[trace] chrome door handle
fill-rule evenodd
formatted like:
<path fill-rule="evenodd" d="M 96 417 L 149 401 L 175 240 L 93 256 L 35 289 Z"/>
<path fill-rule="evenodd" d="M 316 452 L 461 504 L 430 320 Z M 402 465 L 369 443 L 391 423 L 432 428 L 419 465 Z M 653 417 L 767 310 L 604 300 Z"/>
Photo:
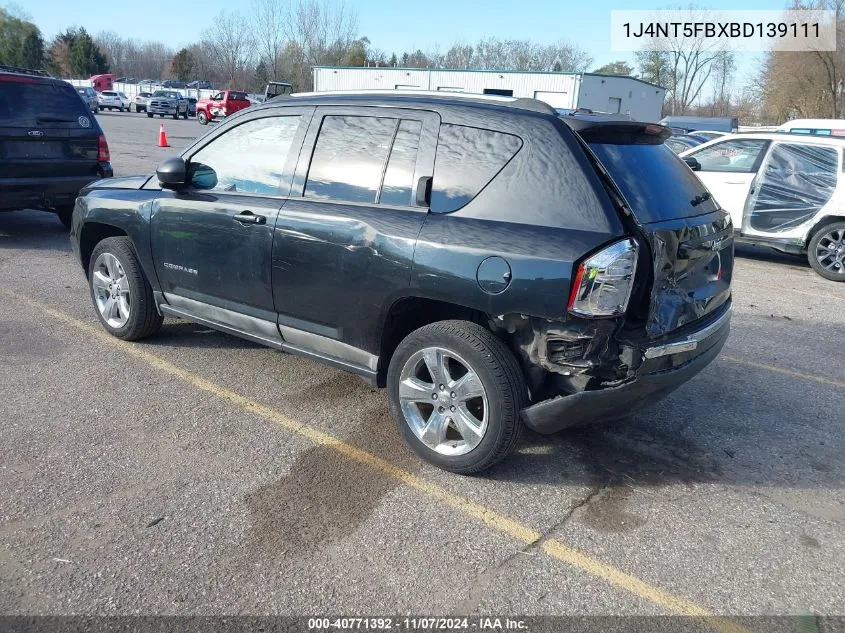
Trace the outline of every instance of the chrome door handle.
<path fill-rule="evenodd" d="M 245 211 L 240 214 L 233 217 L 234 220 L 244 225 L 248 224 L 252 224 L 261 225 L 266 224 L 266 217 L 261 215 L 256 215 L 249 211 Z"/>

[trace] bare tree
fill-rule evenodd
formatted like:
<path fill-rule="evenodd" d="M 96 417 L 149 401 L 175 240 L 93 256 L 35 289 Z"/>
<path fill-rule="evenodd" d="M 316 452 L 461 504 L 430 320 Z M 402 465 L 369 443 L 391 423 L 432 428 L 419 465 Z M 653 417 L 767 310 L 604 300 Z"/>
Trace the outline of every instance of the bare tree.
<path fill-rule="evenodd" d="M 292 72 L 291 80 L 298 89 L 309 88 L 312 84 L 311 68 L 317 65 L 336 65 L 342 63 L 352 45 L 361 40 L 357 35 L 357 14 L 341 2 L 333 4 L 316 0 L 299 0 L 290 6 L 286 21 L 285 34 L 287 41 L 285 50 L 296 57 L 288 61 Z"/>
<path fill-rule="evenodd" d="M 584 72 L 593 60 L 579 47 L 564 41 L 549 45 L 538 44 L 527 40 L 503 40 L 493 37 L 487 37 L 478 41 L 474 47 L 459 43 L 452 46 L 442 59 L 444 67 L 492 70 L 549 71 L 557 68 L 566 71 Z"/>
<path fill-rule="evenodd" d="M 96 44 L 105 55 L 111 71 L 114 75 L 122 76 L 126 76 L 126 40 L 114 31 L 101 31 L 95 35 L 94 40 Z"/>
<path fill-rule="evenodd" d="M 839 118 L 845 111 L 843 84 L 845 80 L 845 13 L 843 0 L 812 0 L 805 4 L 798 0 L 789 8 L 811 12 L 820 9 L 834 10 L 836 18 L 836 51 L 816 51 L 804 52 L 773 50 L 767 54 L 757 86 L 762 99 L 762 118 L 769 122 L 780 123 L 788 119 L 799 117 Z"/>
<path fill-rule="evenodd" d="M 679 31 L 661 39 L 656 50 L 642 51 L 637 52 L 636 58 L 645 79 L 647 75 L 657 72 L 662 75 L 662 81 L 654 82 L 667 88 L 667 97 L 670 114 L 682 114 L 694 103 L 698 101 L 703 89 L 707 85 L 713 70 L 713 62 L 726 50 L 724 45 L 717 40 L 703 36 L 693 37 L 684 37 L 683 32 Z M 661 21 L 680 23 L 713 21 L 710 12 L 691 7 L 687 9 L 675 9 L 677 16 L 673 19 L 664 17 Z"/>
<path fill-rule="evenodd" d="M 259 59 L 263 61 L 268 73 L 272 79 L 280 79 L 280 74 L 281 55 L 286 43 L 285 32 L 285 21 L 287 17 L 287 8 L 281 0 L 254 0 L 251 16 L 255 41 L 255 46 Z"/>
<path fill-rule="evenodd" d="M 728 116 L 731 107 L 731 103 L 729 91 L 733 78 L 736 66 L 734 59 L 734 53 L 727 51 L 721 51 L 712 62 L 713 70 L 713 79 L 712 83 L 713 89 L 713 99 L 712 116 Z"/>
<path fill-rule="evenodd" d="M 842 112 L 843 84 L 843 76 L 845 76 L 845 57 L 843 57 L 843 46 L 845 46 L 845 25 L 843 21 L 845 17 L 845 2 L 841 0 L 822 0 L 805 7 L 796 2 L 795 9 L 826 9 L 835 11 L 836 21 L 836 39 L 837 51 L 811 51 L 823 71 L 824 86 L 823 91 L 829 102 L 831 118 L 837 119 Z"/>
<path fill-rule="evenodd" d="M 239 81 L 243 81 L 247 75 L 252 73 L 247 69 L 251 63 L 254 42 L 250 23 L 240 14 L 223 10 L 219 13 L 210 27 L 202 32 L 203 39 L 210 44 L 209 50 L 213 52 L 214 60 L 221 68 L 223 80 L 228 88 L 236 87 Z"/>
<path fill-rule="evenodd" d="M 449 49 L 437 65 L 441 65 L 446 68 L 455 69 L 471 69 L 474 59 L 474 50 L 473 46 L 461 43 L 455 43 Z"/>

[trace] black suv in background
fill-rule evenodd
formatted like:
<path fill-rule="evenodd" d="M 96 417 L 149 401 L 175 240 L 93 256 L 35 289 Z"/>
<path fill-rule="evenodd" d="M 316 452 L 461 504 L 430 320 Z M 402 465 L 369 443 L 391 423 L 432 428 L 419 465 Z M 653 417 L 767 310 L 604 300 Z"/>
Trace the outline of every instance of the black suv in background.
<path fill-rule="evenodd" d="M 99 124 L 75 88 L 68 83 L 48 76 L 45 72 L 0 66 L 0 211 L 30 208 L 53 210 L 68 228 L 75 199 L 82 188 L 94 180 L 112 176 L 108 146 Z"/>
<path fill-rule="evenodd" d="M 693 174 L 663 143 L 670 131 L 662 126 L 588 116 L 563 118 L 540 101 L 417 93 L 297 95 L 242 110 L 158 168 L 157 175 L 114 179 L 92 184 L 77 201 L 70 240 L 89 280 L 91 297 L 104 328 L 117 337 L 135 341 L 155 333 L 165 315 L 192 320 L 284 351 L 313 358 L 360 375 L 388 391 L 391 412 L 408 443 L 419 455 L 447 470 L 467 474 L 485 469 L 514 449 L 524 424 L 544 434 L 589 421 L 620 417 L 664 395 L 700 371 L 717 356 L 729 333 L 733 239 L 731 221 Z"/>

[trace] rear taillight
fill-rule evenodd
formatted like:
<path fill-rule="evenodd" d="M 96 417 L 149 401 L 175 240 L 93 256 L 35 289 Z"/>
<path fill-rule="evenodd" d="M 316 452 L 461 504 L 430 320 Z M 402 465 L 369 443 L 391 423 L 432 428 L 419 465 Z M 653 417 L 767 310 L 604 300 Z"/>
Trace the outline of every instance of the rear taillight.
<path fill-rule="evenodd" d="M 97 158 L 98 162 L 110 162 L 110 154 L 108 145 L 104 134 L 100 134 L 98 140 L 98 156 Z"/>
<path fill-rule="evenodd" d="M 609 317 L 622 314 L 626 311 L 633 285 L 637 261 L 637 245 L 632 239 L 625 239 L 609 246 L 589 257 L 579 266 L 573 281 L 568 304 L 568 311 L 573 314 L 586 317 Z"/>

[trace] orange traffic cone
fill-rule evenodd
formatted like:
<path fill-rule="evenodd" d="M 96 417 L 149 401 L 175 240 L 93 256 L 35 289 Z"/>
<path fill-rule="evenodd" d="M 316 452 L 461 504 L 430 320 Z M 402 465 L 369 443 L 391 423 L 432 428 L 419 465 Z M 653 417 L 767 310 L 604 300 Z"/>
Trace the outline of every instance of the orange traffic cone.
<path fill-rule="evenodd" d="M 162 122 L 160 125 L 160 129 L 158 143 L 158 147 L 169 147 L 169 145 L 164 127 Z"/>

